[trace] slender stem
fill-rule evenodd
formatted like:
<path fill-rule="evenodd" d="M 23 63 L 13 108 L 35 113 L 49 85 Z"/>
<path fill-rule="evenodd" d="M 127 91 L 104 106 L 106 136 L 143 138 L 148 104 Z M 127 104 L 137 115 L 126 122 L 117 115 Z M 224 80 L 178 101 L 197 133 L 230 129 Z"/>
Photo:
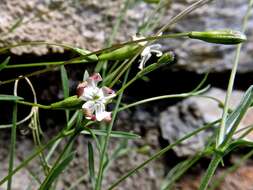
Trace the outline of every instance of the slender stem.
<path fill-rule="evenodd" d="M 122 111 L 131 107 L 132 107 L 142 104 L 150 102 L 159 100 L 163 99 L 172 98 L 183 98 L 191 96 L 197 96 L 197 95 L 202 93 L 206 91 L 207 89 L 208 88 L 203 88 L 205 89 L 202 89 L 198 91 L 186 93 L 176 94 L 166 95 L 154 97 L 150 98 L 135 102 L 131 104 L 129 104 L 123 107 L 119 108 L 119 111 Z"/>
<path fill-rule="evenodd" d="M 111 133 L 112 132 L 112 128 L 115 120 L 123 94 L 123 90 L 122 92 L 119 96 L 114 110 L 112 120 L 107 130 L 107 134 L 106 137 L 102 150 L 100 160 L 99 167 L 98 176 L 96 181 L 95 190 L 99 190 L 101 189 L 104 167 L 104 163 L 105 157 L 107 150 Z M 124 81 L 123 82 L 123 86 L 125 85 L 127 80 L 130 69 L 129 69 L 125 75 Z"/>
<path fill-rule="evenodd" d="M 208 167 L 207 171 L 202 179 L 201 184 L 199 188 L 199 190 L 206 190 L 210 181 L 212 178 L 219 164 L 222 159 L 221 155 L 217 154 L 216 153 L 213 157 L 213 158 Z"/>
<path fill-rule="evenodd" d="M 7 69 L 19 68 L 24 67 L 39 67 L 46 66 L 61 65 L 65 65 L 66 61 L 57 61 L 55 62 L 46 62 L 34 63 L 18 64 L 12 65 L 8 65 L 4 68 Z M 75 64 L 84 63 L 84 61 L 82 60 L 74 60 L 69 63 L 70 64 Z"/>
<path fill-rule="evenodd" d="M 107 45 L 110 46 L 111 46 L 114 40 L 119 29 L 121 23 L 124 17 L 127 12 L 129 5 L 130 0 L 125 0 L 123 4 L 123 6 L 119 13 L 119 16 L 118 14 L 116 22 L 113 27 L 112 32 L 108 41 Z"/>
<path fill-rule="evenodd" d="M 191 5 L 170 20 L 168 24 L 162 27 L 157 33 L 157 35 L 158 35 L 163 32 L 167 30 L 170 27 L 186 16 L 193 11 L 202 6 L 214 0 L 200 0 L 196 2 Z"/>
<path fill-rule="evenodd" d="M 126 174 L 121 177 L 108 188 L 108 190 L 112 190 L 113 189 L 117 186 L 123 181 L 127 178 L 132 175 L 152 161 L 155 160 L 164 154 L 169 150 L 175 146 L 179 144 L 185 140 L 193 136 L 202 131 L 211 127 L 216 124 L 216 123 L 220 121 L 218 120 L 204 126 L 192 132 L 180 139 L 179 139 L 174 143 L 169 145 L 152 156 L 141 164 L 139 165 L 135 168 L 131 170 Z"/>
<path fill-rule="evenodd" d="M 244 163 L 253 155 L 253 150 L 252 150 L 249 152 L 240 159 L 241 160 L 236 161 L 236 163 L 225 171 L 221 176 L 221 177 L 218 178 L 220 179 L 215 180 L 210 189 L 208 190 L 214 190 L 218 188 L 219 186 L 224 180 L 228 174 L 234 172 Z"/>
<path fill-rule="evenodd" d="M 68 49 L 73 49 L 73 47 L 69 46 L 71 45 L 57 43 L 53 42 L 37 41 L 34 41 L 30 42 L 23 42 L 18 44 L 10 45 L 6 47 L 0 48 L 0 52 L 3 52 L 10 49 L 17 47 L 31 45 L 36 45 L 34 46 L 41 45 L 49 45 L 58 46 Z"/>
<path fill-rule="evenodd" d="M 189 32 L 183 32 L 185 33 L 167 34 L 169 35 L 158 36 L 154 36 L 143 39 L 132 41 L 120 44 L 117 44 L 110 47 L 84 55 L 81 56 L 77 58 L 74 58 L 61 64 L 60 65 L 57 61 L 55 66 L 51 62 L 51 65 L 55 67 L 52 67 L 36 71 L 28 74 L 24 76 L 20 76 L 20 77 L 7 80 L 3 81 L 0 81 L 0 85 L 7 84 L 13 82 L 18 79 L 22 79 L 26 77 L 29 77 L 38 75 L 53 71 L 58 70 L 58 67 L 56 66 L 63 65 L 71 64 L 76 61 L 78 62 L 75 63 L 79 63 L 77 60 L 81 60 L 87 58 L 92 55 L 97 54 L 95 55 L 102 53 L 106 51 L 113 50 L 122 47 L 126 45 L 135 44 L 139 42 L 147 41 L 151 41 L 159 39 L 174 38 L 183 37 L 187 37 L 189 34 Z M 114 80 L 113 86 L 121 76 L 134 61 L 138 56 L 141 52 L 142 51 L 140 51 L 131 60 L 119 75 L 118 77 L 117 75 L 117 80 Z M 34 42 L 30 42 L 26 44 L 33 43 Z M 7 49 L 11 47 L 9 47 L 4 48 Z M 14 45 L 17 46 L 19 45 Z M 0 50 L 1 52 L 1 48 Z"/>
<path fill-rule="evenodd" d="M 55 68 L 48 68 L 40 70 L 27 74 L 28 75 L 26 75 L 15 78 L 9 79 L 10 80 L 0 81 L 0 85 L 7 84 L 15 81 L 19 79 L 24 79 L 24 78 L 38 75 L 43 74 L 47 72 L 55 71 Z"/>
<path fill-rule="evenodd" d="M 227 138 L 225 142 L 224 141 L 226 133 L 226 123 L 229 107 L 229 102 L 230 98 L 233 88 L 236 72 L 239 61 L 240 53 L 242 45 L 238 45 L 237 48 L 236 52 L 235 59 L 231 73 L 228 86 L 223 113 L 221 121 L 221 125 L 217 140 L 216 147 L 218 150 L 223 148 L 227 146 L 230 141 Z M 215 154 L 211 162 L 210 163 L 205 175 L 204 176 L 201 181 L 201 182 L 199 190 L 206 190 L 209 184 L 209 183 L 213 176 L 218 166 L 222 159 L 222 157 L 219 153 L 215 152 Z M 244 18 L 243 25 L 243 32 L 245 32 L 247 25 L 247 23 L 250 13 L 253 4 L 253 0 L 250 0 L 249 3 L 247 12 Z"/>
<path fill-rule="evenodd" d="M 44 109 L 50 109 L 51 107 L 51 106 L 39 104 L 30 102 L 22 101 L 17 101 L 17 103 L 25 105 L 32 106 Z"/>
<path fill-rule="evenodd" d="M 118 82 L 120 78 L 127 70 L 128 69 L 129 69 L 135 60 L 141 52 L 142 50 L 138 52 L 127 64 L 115 78 L 111 83 L 109 87 L 111 88 Z"/>
<path fill-rule="evenodd" d="M 65 154 L 69 147 L 75 139 L 79 133 L 79 131 L 76 131 L 70 138 L 65 146 L 63 150 L 55 162 L 53 166 L 48 174 L 42 183 L 39 189 L 40 190 L 44 190 L 44 187 L 51 178 L 52 175 L 55 169 L 58 165 L 62 159 L 65 155 Z"/>
<path fill-rule="evenodd" d="M 229 105 L 230 98 L 233 90 L 234 83 L 238 65 L 239 61 L 242 44 L 239 44 L 237 47 L 234 61 L 233 66 L 230 77 L 227 91 L 225 99 L 224 107 L 222 117 L 220 129 L 216 146 L 217 149 L 223 142 L 226 134 L 226 120 L 228 115 Z M 251 9 L 253 5 L 253 0 L 250 0 L 247 12 L 244 18 L 242 32 L 244 33 L 247 27 L 248 21 L 251 11 Z"/>
<path fill-rule="evenodd" d="M 36 157 L 43 151 L 47 148 L 57 140 L 63 137 L 62 135 L 59 135 L 57 136 L 49 141 L 49 142 L 42 147 L 38 149 L 35 153 L 32 154 L 18 166 L 13 170 L 12 171 L 12 172 L 7 175 L 7 176 L 0 180 L 0 186 L 4 183 L 16 173 L 24 167 L 31 161 Z"/>
<path fill-rule="evenodd" d="M 16 143 L 16 129 L 17 125 L 16 127 L 17 117 L 17 104 L 18 103 L 14 102 L 13 110 L 12 121 L 13 126 L 12 124 L 11 135 L 11 142 L 10 149 L 9 162 L 8 175 L 9 175 L 13 172 L 13 168 L 15 157 L 16 147 L 15 149 Z M 13 177 L 10 177 L 7 184 L 7 190 L 11 190 L 12 178 Z"/>

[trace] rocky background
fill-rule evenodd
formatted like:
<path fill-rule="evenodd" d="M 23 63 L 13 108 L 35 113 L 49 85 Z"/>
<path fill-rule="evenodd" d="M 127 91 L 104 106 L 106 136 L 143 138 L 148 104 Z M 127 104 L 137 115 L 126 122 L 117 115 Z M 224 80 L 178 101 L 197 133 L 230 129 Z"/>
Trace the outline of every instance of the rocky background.
<path fill-rule="evenodd" d="M 7 45 L 30 41 L 45 41 L 62 43 L 94 51 L 104 47 L 112 31 L 112 28 L 123 5 L 123 1 L 119 0 L 23 0 L 1 0 L 0 5 L 0 46 L 3 47 Z M 142 139 L 127 142 L 131 149 L 117 159 L 110 169 L 105 181 L 105 187 L 127 171 L 142 162 L 163 147 L 206 123 L 216 120 L 221 115 L 221 110 L 215 101 L 198 97 L 184 99 L 164 100 L 119 113 L 116 127 L 120 130 L 132 131 L 141 135 Z M 149 97 L 174 93 L 186 92 L 194 88 L 199 82 L 207 71 L 211 72 L 208 82 L 214 87 L 206 94 L 224 100 L 229 73 L 234 56 L 235 47 L 209 44 L 194 40 L 177 39 L 179 40 L 161 40 L 164 50 L 173 50 L 178 58 L 176 64 L 170 68 L 151 74 L 149 83 L 139 81 L 126 93 L 125 101 L 132 102 Z M 219 0 L 205 6 L 195 11 L 174 26 L 165 33 L 215 29 L 233 29 L 240 30 L 243 16 L 247 8 L 247 0 Z M 212 131 L 207 131 L 198 135 L 179 146 L 158 160 L 153 162 L 143 170 L 122 183 L 118 189 L 159 189 L 169 169 L 182 160 L 192 155 L 203 147 L 208 137 L 212 135 Z M 23 46 L 6 53 L 11 55 L 13 64 L 41 61 L 48 61 L 65 60 L 71 57 L 70 53 L 61 48 L 54 46 Z M 62 176 L 57 189 L 64 189 L 71 186 L 74 181 L 83 176 L 82 181 L 75 189 L 89 189 L 87 171 L 87 142 L 92 140 L 83 135 L 76 143 L 77 157 L 69 168 Z M 253 43 L 253 18 L 250 17 L 247 33 L 248 42 L 244 44 L 236 82 L 236 90 L 233 96 L 232 107 L 237 105 L 244 92 L 253 82 L 251 75 L 253 71 L 252 57 Z M 127 41 L 139 30 L 151 11 L 157 6 L 140 0 L 136 1 L 131 0 L 129 5 L 129 9 L 119 29 L 115 42 Z M 32 78 L 40 103 L 49 103 L 63 97 L 60 87 L 60 74 L 56 72 Z M 247 190 L 252 188 L 253 167 L 252 160 L 249 160 L 238 170 L 229 175 L 219 189 L 232 190 Z M 154 30 L 145 32 L 146 35 L 152 34 L 165 24 L 174 16 L 195 1 L 191 0 L 170 1 L 160 10 L 163 14 L 161 22 L 154 24 Z M 197 189 L 199 181 L 209 160 L 205 158 L 198 163 L 182 180 L 178 182 L 174 189 Z M 42 128 L 49 137 L 61 128 L 62 123 L 61 119 L 62 113 L 46 112 L 41 110 L 42 121 Z M 4 177 L 8 169 L 8 142 L 10 138 L 10 130 L 6 129 L 0 133 L 0 166 L 0 177 Z M 17 150 L 18 157 L 15 164 L 27 156 L 32 148 L 32 139 L 29 133 L 25 135 L 22 128 L 19 135 Z M 14 190 L 26 189 L 30 184 L 29 170 L 36 168 L 36 161 L 14 177 Z M 85 67 L 80 66 L 67 67 L 70 78 L 70 87 L 73 92 Z M 21 70 L 7 70 L 1 73 L 0 80 L 25 72 L 31 72 L 31 69 L 27 71 Z M 240 127 L 253 123 L 253 114 L 250 109 Z M 227 164 L 231 165 L 239 159 L 243 152 L 239 152 L 235 155 L 230 155 L 227 159 Z M 0 113 L 4 121 L 8 123 L 8 106 L 2 105 L 4 109 Z M 0 86 L 1 93 L 12 90 L 12 85 Z M 21 93 L 28 97 L 30 92 L 24 87 Z M 110 145 L 111 149 L 119 143 L 115 138 Z M 221 175 L 224 167 L 217 172 L 217 176 Z M 5 54 L 0 54 L 0 60 L 4 59 Z M 251 133 L 246 139 L 253 139 Z M 32 188 L 36 189 L 36 184 L 31 184 Z M 140 151 L 146 147 L 148 151 Z M 154 15 L 154 20 L 160 16 Z"/>

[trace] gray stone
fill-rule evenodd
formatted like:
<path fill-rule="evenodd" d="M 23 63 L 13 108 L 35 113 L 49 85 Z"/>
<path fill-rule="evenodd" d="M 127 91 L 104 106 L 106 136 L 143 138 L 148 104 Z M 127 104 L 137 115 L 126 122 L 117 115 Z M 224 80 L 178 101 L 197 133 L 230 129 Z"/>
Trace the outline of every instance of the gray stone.
<path fill-rule="evenodd" d="M 106 39 L 111 35 L 112 27 L 120 10 L 123 1 L 86 0 L 86 1 L 69 0 L 65 1 L 61 0 L 47 0 L 43 1 L 39 0 L 27 0 L 23 1 L 17 0 L 2 0 L 0 3 L 0 31 L 1 35 L 0 40 L 0 46 L 5 46 L 9 44 L 14 44 L 27 41 L 45 41 L 69 44 L 73 46 L 79 47 L 91 50 L 97 50 L 103 47 Z M 130 38 L 130 36 L 136 33 L 137 27 L 136 23 L 145 18 L 145 12 L 149 10 L 148 5 L 144 3 L 141 3 L 131 9 L 124 20 L 117 37 L 117 41 L 123 41 Z M 34 47 L 25 46 L 13 49 L 12 52 L 17 54 L 30 53 L 34 53 L 38 55 L 43 55 L 52 52 L 64 52 L 63 48 L 52 46 L 44 46 Z M 8 33 L 8 31 L 20 17 L 24 20 L 22 23 L 13 33 Z"/>
<path fill-rule="evenodd" d="M 41 40 L 68 44 L 90 50 L 97 50 L 103 47 L 107 38 L 111 35 L 112 28 L 121 7 L 123 1 L 88 0 L 84 1 L 70 0 L 66 1 L 60 0 L 28 0 L 24 1 L 14 0 L 2 0 L 0 3 L 0 31 L 1 35 L 0 46 L 27 41 L 36 41 Z M 164 49 L 173 49 L 178 55 L 178 64 L 174 69 L 182 69 L 202 73 L 207 71 L 220 72 L 230 69 L 234 58 L 234 54 L 235 46 L 214 45 L 195 40 L 179 39 L 181 40 L 163 40 Z M 230 0 L 215 1 L 193 12 L 171 28 L 169 33 L 197 30 L 228 29 L 241 30 L 242 19 L 247 9 L 247 1 L 243 0 L 232 1 Z M 125 17 L 117 35 L 116 42 L 128 41 L 132 35 L 136 33 L 139 26 L 147 17 L 147 15 L 156 7 L 139 0 L 138 3 L 133 4 Z M 253 37 L 253 20 L 251 16 L 247 32 L 248 38 L 248 42 L 244 44 L 238 71 L 242 73 L 253 71 L 252 61 Z M 179 1 L 174 1 L 165 6 L 165 14 L 158 25 L 157 29 L 168 23 L 170 19 L 195 1 L 191 0 L 183 0 Z M 28 53 L 35 53 L 38 55 L 43 55 L 52 52 L 63 52 L 63 49 L 55 46 L 49 46 L 29 47 L 27 46 L 13 49 L 12 51 L 17 54 Z M 23 18 L 24 23 L 13 32 L 8 35 L 8 30 L 19 18 Z M 148 34 L 154 33 L 149 30 Z"/>
<path fill-rule="evenodd" d="M 206 124 L 214 121 L 222 117 L 222 110 L 219 106 L 217 102 L 212 99 L 204 97 L 192 97 L 186 99 L 179 103 L 174 106 L 169 107 L 164 111 L 160 115 L 160 124 L 162 135 L 162 137 L 172 143 Z M 196 134 L 198 135 L 193 136 L 174 148 L 175 151 L 178 156 L 186 156 L 193 155 L 197 152 L 202 150 L 207 142 L 209 137 L 213 134 L 213 130 L 207 130 Z M 217 88 L 213 88 L 205 94 L 205 96 L 214 97 L 218 99 L 223 102 L 225 98 L 226 92 Z M 249 109 L 239 125 L 238 130 L 243 128 L 253 123 L 253 110 Z M 241 91 L 234 91 L 231 97 L 230 108 L 233 109 L 238 105 L 244 93 Z M 253 134 L 249 133 L 245 138 L 247 140 L 253 141 Z M 243 133 L 239 133 L 233 137 L 236 138 Z"/>
<path fill-rule="evenodd" d="M 235 46 L 210 44 L 196 40 L 186 40 L 183 39 L 179 40 L 166 40 L 165 44 L 174 49 L 178 56 L 178 64 L 176 69 L 181 69 L 201 73 L 208 71 L 217 72 L 222 72 L 231 69 L 234 57 Z M 213 30 L 218 29 L 226 29 L 241 30 L 242 26 L 242 21 L 247 9 L 247 1 L 241 0 L 234 1 L 228 0 L 222 0 L 218 1 L 214 1 L 210 4 L 203 7 L 193 12 L 173 27 L 172 30 L 180 32 L 193 31 Z M 241 56 L 240 65 L 237 71 L 242 73 L 253 71 L 252 59 L 253 25 L 253 18 L 251 17 L 249 21 L 247 31 L 248 41 L 244 44 Z M 186 1 L 180 1 L 176 3 L 172 3 L 167 15 L 174 15 L 186 7 Z M 161 21 L 167 20 L 166 18 Z M 187 2 L 193 2 L 192 0 Z"/>

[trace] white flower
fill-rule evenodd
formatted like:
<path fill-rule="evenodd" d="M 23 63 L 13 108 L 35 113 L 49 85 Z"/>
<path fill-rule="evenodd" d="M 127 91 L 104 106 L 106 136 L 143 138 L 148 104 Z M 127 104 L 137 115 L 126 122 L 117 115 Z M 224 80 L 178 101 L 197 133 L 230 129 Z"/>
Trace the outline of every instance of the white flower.
<path fill-rule="evenodd" d="M 141 70 L 143 70 L 147 61 L 151 58 L 153 52 L 154 53 L 155 53 L 157 57 L 158 57 L 162 56 L 161 45 L 159 44 L 154 44 L 150 45 L 144 48 L 144 49 L 141 54 L 141 58 L 140 63 L 138 67 Z M 132 37 L 134 41 L 136 40 L 140 40 L 145 38 L 141 36 L 136 36 L 136 35 Z M 145 46 L 147 43 L 147 41 L 145 41 L 137 43 L 141 45 L 141 46 Z M 161 36 L 163 34 L 161 33 L 157 36 Z"/>
<path fill-rule="evenodd" d="M 143 70 L 147 61 L 151 58 L 153 52 L 154 53 L 155 53 L 157 57 L 163 56 L 161 55 L 163 54 L 161 50 L 160 52 L 161 46 L 160 44 L 153 44 L 151 45 L 150 45 L 144 48 L 144 49 L 141 54 L 141 60 L 138 68 L 141 70 Z"/>
<path fill-rule="evenodd" d="M 104 87 L 100 88 L 97 86 L 98 82 L 102 81 L 102 77 L 97 73 L 95 73 L 95 74 L 89 77 L 87 77 L 86 81 L 83 82 L 78 85 L 77 90 L 77 94 L 79 98 L 85 101 L 86 101 L 83 105 L 82 107 L 84 111 L 85 116 L 87 119 L 101 121 L 111 121 L 111 112 L 107 112 L 105 109 L 105 105 L 114 97 L 115 97 L 115 92 L 109 88 L 108 87 Z"/>

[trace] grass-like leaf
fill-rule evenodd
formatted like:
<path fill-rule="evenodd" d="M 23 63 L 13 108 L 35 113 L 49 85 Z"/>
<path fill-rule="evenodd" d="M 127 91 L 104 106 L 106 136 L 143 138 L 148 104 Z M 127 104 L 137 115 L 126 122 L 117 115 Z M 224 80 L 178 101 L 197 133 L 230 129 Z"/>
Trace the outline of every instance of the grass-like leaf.
<path fill-rule="evenodd" d="M 243 97 L 241 101 L 234 111 L 228 116 L 226 123 L 226 128 L 227 132 L 226 138 L 223 144 L 225 145 L 227 142 L 231 140 L 233 135 L 236 130 L 242 119 L 246 113 L 248 109 L 251 105 L 253 98 L 253 86 L 250 86 Z"/>
<path fill-rule="evenodd" d="M 67 72 L 64 65 L 63 64 L 60 68 L 61 74 L 61 78 L 63 90 L 64 99 L 68 98 L 69 96 L 69 88 L 68 77 Z M 65 110 L 66 117 L 67 123 L 69 119 L 69 110 Z"/>
<path fill-rule="evenodd" d="M 16 150 L 16 130 L 17 124 L 16 126 L 17 118 L 17 103 L 15 102 L 13 107 L 12 124 L 13 124 L 11 132 L 11 143 L 10 148 L 9 163 L 8 174 L 11 174 L 13 170 L 14 163 Z M 11 176 L 8 180 L 7 189 L 10 190 L 11 190 L 12 178 Z"/>
<path fill-rule="evenodd" d="M 21 97 L 12 95 L 0 94 L 0 101 L 12 101 L 23 100 L 23 98 Z"/>
<path fill-rule="evenodd" d="M 173 185 L 176 181 L 177 180 L 191 167 L 201 158 L 201 154 L 197 154 L 193 157 L 191 157 L 179 163 L 170 170 L 165 179 L 161 187 L 161 190 L 167 190 L 171 189 Z"/>
<path fill-rule="evenodd" d="M 67 72 L 64 66 L 62 64 L 61 69 L 61 77 L 63 89 L 64 98 L 70 97 L 69 96 L 69 88 L 68 79 Z"/>
<path fill-rule="evenodd" d="M 140 138 L 140 136 L 136 134 L 128 132 L 118 131 L 112 131 L 110 135 L 111 137 L 118 138 L 122 138 L 133 139 Z M 107 131 L 105 130 L 92 129 L 91 131 L 96 135 L 105 136 L 107 135 Z M 90 134 L 90 132 L 86 130 L 85 130 L 80 133 L 84 134 Z"/>
<path fill-rule="evenodd" d="M 89 142 L 88 143 L 88 156 L 89 170 L 89 174 L 90 178 L 93 188 L 95 187 L 95 174 L 94 159 L 94 153 L 92 144 Z"/>
<path fill-rule="evenodd" d="M 46 183 L 45 183 L 39 188 L 42 190 L 50 189 L 50 188 L 52 184 L 66 168 L 70 163 L 73 160 L 75 153 L 76 152 L 72 152 L 72 153 L 65 157 L 53 170 L 50 174 L 50 176 Z"/>
<path fill-rule="evenodd" d="M 4 69 L 8 64 L 10 60 L 10 57 L 7 57 L 0 65 L 0 71 Z"/>

